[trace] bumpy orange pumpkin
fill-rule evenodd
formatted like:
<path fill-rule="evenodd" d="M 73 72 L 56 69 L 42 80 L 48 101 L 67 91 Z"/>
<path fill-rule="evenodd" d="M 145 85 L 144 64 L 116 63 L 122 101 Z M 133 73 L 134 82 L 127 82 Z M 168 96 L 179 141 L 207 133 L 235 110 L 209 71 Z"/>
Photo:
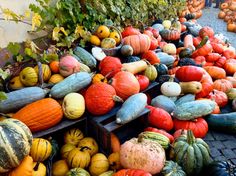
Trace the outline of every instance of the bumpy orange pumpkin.
<path fill-rule="evenodd" d="M 226 92 L 230 89 L 234 87 L 233 86 L 231 82 L 225 79 L 219 79 L 215 80 L 213 84 L 214 88 L 215 89 L 221 91 Z"/>

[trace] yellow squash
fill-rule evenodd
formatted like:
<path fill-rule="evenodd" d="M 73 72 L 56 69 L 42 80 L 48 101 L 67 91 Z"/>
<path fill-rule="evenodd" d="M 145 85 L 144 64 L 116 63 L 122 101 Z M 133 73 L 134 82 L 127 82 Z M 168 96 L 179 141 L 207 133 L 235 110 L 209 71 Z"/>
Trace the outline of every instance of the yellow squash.
<path fill-rule="evenodd" d="M 33 175 L 31 176 L 46 176 L 46 167 L 43 163 L 39 162 L 34 162 L 33 165 Z"/>
<path fill-rule="evenodd" d="M 83 133 L 80 129 L 76 128 L 73 128 L 69 130 L 64 133 L 64 141 L 65 143 L 69 143 L 75 145 L 75 146 L 78 145 L 79 142 L 84 138 L 84 134 Z"/>
<path fill-rule="evenodd" d="M 9 85 L 10 89 L 11 89 L 15 90 L 23 88 L 24 86 L 20 80 L 20 77 L 19 76 L 15 76 L 17 77 L 12 78 L 9 83 Z"/>
<path fill-rule="evenodd" d="M 22 83 L 26 86 L 35 86 L 37 84 L 38 80 L 38 75 L 36 71 L 35 72 L 34 68 L 30 67 L 25 67 L 20 73 L 20 79 L 21 83 Z"/>
<path fill-rule="evenodd" d="M 67 164 L 66 160 L 59 160 L 54 163 L 53 164 L 52 171 L 52 175 L 55 176 L 65 176 L 66 174 L 69 170 L 69 168 Z"/>
<path fill-rule="evenodd" d="M 58 74 L 53 74 L 50 78 L 48 82 L 49 83 L 55 84 L 60 82 L 65 79 L 64 78 L 62 75 Z"/>
<path fill-rule="evenodd" d="M 48 81 L 51 76 L 51 70 L 49 66 L 50 65 L 44 64 L 42 64 L 42 69 L 43 79 L 44 81 Z M 38 74 L 39 70 L 38 71 L 38 66 L 35 66 L 34 68 L 37 74 Z"/>
<path fill-rule="evenodd" d="M 109 167 L 109 162 L 107 158 L 104 154 L 100 153 L 98 153 L 94 155 L 91 159 L 91 163 L 89 167 L 89 170 L 92 176 L 97 176 L 107 171 L 108 171 Z"/>

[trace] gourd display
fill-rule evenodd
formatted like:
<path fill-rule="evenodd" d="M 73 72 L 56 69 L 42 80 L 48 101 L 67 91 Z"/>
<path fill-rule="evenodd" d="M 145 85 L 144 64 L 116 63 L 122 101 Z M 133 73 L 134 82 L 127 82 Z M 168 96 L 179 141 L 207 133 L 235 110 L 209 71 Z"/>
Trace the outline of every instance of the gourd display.
<path fill-rule="evenodd" d="M 52 151 L 52 147 L 51 143 L 47 140 L 42 138 L 34 138 L 32 144 L 31 150 L 30 151 L 30 155 L 36 163 L 37 162 L 41 162 L 46 160 L 50 155 Z"/>
<path fill-rule="evenodd" d="M 131 96 L 123 103 L 121 108 L 118 111 L 116 115 L 116 123 L 120 124 L 124 124 L 138 117 L 139 114 L 144 110 L 146 105 L 147 105 L 147 96 L 143 93 L 139 93 Z"/>
<path fill-rule="evenodd" d="M 42 99 L 46 96 L 47 92 L 47 91 L 41 88 L 37 87 L 27 87 L 29 88 L 25 88 L 7 93 L 7 99 L 2 101 L 0 101 L 0 112 L 5 113 L 14 112 L 18 110 L 24 106 L 38 100 Z"/>
<path fill-rule="evenodd" d="M 13 115 L 13 118 L 20 120 L 28 126 L 32 132 L 34 132 L 47 129 L 55 125 L 60 122 L 63 116 L 63 113 L 61 105 L 55 100 L 51 98 L 44 98 L 44 99 L 36 101 L 32 103 L 27 105 L 21 109 Z"/>
<path fill-rule="evenodd" d="M 211 161 L 210 155 L 210 151 L 208 145 L 200 138 L 195 138 L 191 130 L 187 130 L 187 135 L 182 135 L 176 139 L 171 150 L 171 156 L 183 169 L 186 173 L 188 175 L 196 175 L 200 173 L 204 166 L 208 165 Z"/>
<path fill-rule="evenodd" d="M 77 119 L 81 117 L 84 113 L 85 111 L 85 102 L 84 98 L 81 94 L 77 93 L 70 93 L 66 95 L 63 100 L 62 107 L 63 112 L 66 118 L 71 119 Z"/>
<path fill-rule="evenodd" d="M 86 92 L 85 97 L 85 101 L 86 107 L 89 112 L 94 115 L 103 115 L 107 113 L 115 106 L 115 102 L 118 101 L 122 101 L 122 99 L 117 96 L 116 93 L 115 89 L 110 85 L 105 83 L 97 83 L 90 85 Z"/>
<path fill-rule="evenodd" d="M 1 127 L 0 133 L 1 135 L 0 140 L 5 142 L 0 143 L 1 150 L 0 151 L 0 159 L 1 157 L 0 164 L 0 173 L 2 173 L 7 172 L 16 167 L 20 165 L 20 163 L 26 160 L 26 164 L 29 159 L 29 158 L 23 159 L 29 154 L 32 143 L 32 135 L 29 129 L 25 124 L 18 120 L 14 119 L 6 119 L 1 121 L 0 122 L 0 129 Z M 24 168 L 23 164 L 21 168 Z"/>
<path fill-rule="evenodd" d="M 140 137 L 138 138 L 133 138 L 127 141 L 121 145 L 120 156 L 120 160 L 121 164 L 124 168 L 141 169 L 154 175 L 155 174 L 160 173 L 162 169 L 164 166 L 166 158 L 165 157 L 165 152 L 161 145 L 158 143 L 154 141 L 147 140 Z"/>
<path fill-rule="evenodd" d="M 109 167 L 109 162 L 107 158 L 104 154 L 100 153 L 96 153 L 98 154 L 93 155 L 91 159 L 91 164 L 90 162 L 89 170 L 92 176 L 97 176 L 107 171 L 108 171 Z"/>
<path fill-rule="evenodd" d="M 170 160 L 171 161 L 167 161 L 166 160 L 165 165 L 161 173 L 162 173 L 163 176 L 186 176 L 186 174 L 182 169 L 182 167 L 177 164 L 177 163 Z"/>
<path fill-rule="evenodd" d="M 84 134 L 83 133 L 80 129 L 76 128 L 72 128 L 70 129 L 64 133 L 64 141 L 67 145 L 69 143 L 75 145 L 75 146 L 79 144 L 80 141 L 84 138 Z"/>
<path fill-rule="evenodd" d="M 81 148 L 75 148 L 70 151 L 67 158 L 67 162 L 69 167 L 72 168 L 76 168 L 76 167 L 80 168 L 84 168 L 88 167 L 91 158 L 89 153 L 87 152 L 89 151 L 83 150 L 88 147 L 83 147 Z"/>

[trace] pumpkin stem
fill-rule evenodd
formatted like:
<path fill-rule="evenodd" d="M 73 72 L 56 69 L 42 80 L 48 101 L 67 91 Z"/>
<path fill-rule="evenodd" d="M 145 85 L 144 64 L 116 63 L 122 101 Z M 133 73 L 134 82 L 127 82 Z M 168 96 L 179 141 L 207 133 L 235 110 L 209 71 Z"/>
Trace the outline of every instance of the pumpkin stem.
<path fill-rule="evenodd" d="M 187 133 L 187 143 L 191 145 L 194 143 L 195 143 L 195 138 L 193 134 L 192 130 L 188 130 Z"/>
<path fill-rule="evenodd" d="M 123 103 L 125 101 L 123 99 L 116 95 L 115 96 L 114 94 L 113 99 L 115 102 L 119 102 Z"/>
<path fill-rule="evenodd" d="M 138 143 L 142 142 L 143 140 L 143 135 L 140 133 L 138 136 Z"/>
<path fill-rule="evenodd" d="M 151 65 L 149 61 L 145 59 L 141 59 L 144 61 L 150 66 Z"/>
<path fill-rule="evenodd" d="M 40 162 L 38 160 L 34 168 L 33 169 L 34 171 L 38 171 L 38 169 Z"/>
<path fill-rule="evenodd" d="M 87 146 L 83 146 L 85 147 L 81 147 L 80 151 L 83 151 L 85 149 L 90 150 L 92 149 Z"/>
<path fill-rule="evenodd" d="M 204 46 L 207 42 L 209 38 L 208 36 L 205 36 L 200 43 L 196 48 L 197 49 L 198 49 Z"/>

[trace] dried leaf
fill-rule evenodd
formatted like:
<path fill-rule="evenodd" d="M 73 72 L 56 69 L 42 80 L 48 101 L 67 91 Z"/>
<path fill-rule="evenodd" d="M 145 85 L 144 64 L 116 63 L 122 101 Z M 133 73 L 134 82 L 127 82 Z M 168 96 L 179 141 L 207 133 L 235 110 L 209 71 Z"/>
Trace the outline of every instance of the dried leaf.
<path fill-rule="evenodd" d="M 42 21 L 42 17 L 37 13 L 33 13 L 32 20 L 31 19 L 32 23 L 32 31 L 34 31 L 36 27 L 39 27 L 40 26 Z"/>

